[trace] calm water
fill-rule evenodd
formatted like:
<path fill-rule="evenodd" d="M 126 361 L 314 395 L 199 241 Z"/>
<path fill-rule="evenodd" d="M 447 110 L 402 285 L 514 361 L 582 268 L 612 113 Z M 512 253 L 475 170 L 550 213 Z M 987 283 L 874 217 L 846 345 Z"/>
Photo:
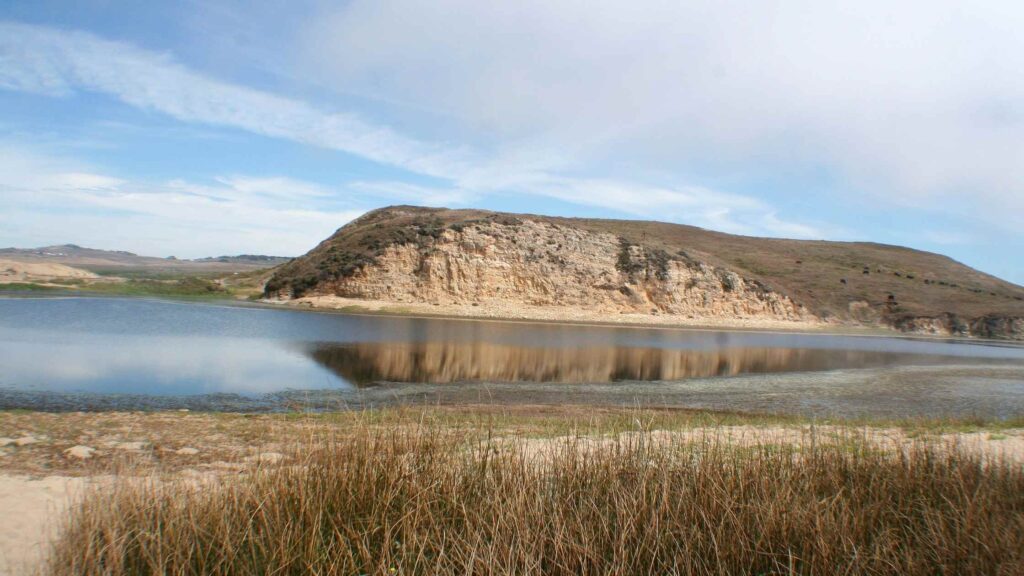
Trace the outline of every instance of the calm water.
<path fill-rule="evenodd" d="M 1006 416 L 1024 413 L 1024 347 L 886 338 L 739 332 L 616 328 L 339 315 L 239 306 L 109 298 L 0 298 L 0 407 L 63 409 L 177 407 L 258 410 L 291 406 L 326 407 L 403 402 L 463 402 L 467 401 L 657 403 L 721 408 L 790 411 L 984 412 Z"/>

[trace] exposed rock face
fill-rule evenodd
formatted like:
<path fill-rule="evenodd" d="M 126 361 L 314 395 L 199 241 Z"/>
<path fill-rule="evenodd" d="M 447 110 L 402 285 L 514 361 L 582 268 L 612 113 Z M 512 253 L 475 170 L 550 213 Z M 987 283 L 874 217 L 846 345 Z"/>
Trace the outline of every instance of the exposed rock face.
<path fill-rule="evenodd" d="M 907 317 L 894 319 L 892 323 L 893 327 L 901 331 L 920 334 L 951 336 L 969 336 L 992 339 L 1009 339 L 1024 340 L 1024 318 L 993 315 L 968 320 L 953 314 L 944 314 L 939 316 L 929 317 Z"/>
<path fill-rule="evenodd" d="M 764 286 L 732 272 L 680 256 L 628 244 L 613 234 L 600 234 L 529 220 L 513 225 L 490 222 L 446 230 L 426 244 L 392 244 L 375 260 L 346 277 L 319 284 L 312 293 L 401 302 L 477 303 L 482 307 L 494 301 L 532 305 L 581 307 L 616 314 L 625 312 L 679 315 L 689 318 L 713 317 L 759 317 L 777 320 L 797 320 L 809 317 L 800 305 Z"/>
<path fill-rule="evenodd" d="M 994 315 L 975 319 L 971 324 L 971 334 L 975 336 L 997 339 L 1004 338 L 1008 338 L 1020 340 L 1024 340 L 1024 317 L 1010 317 Z"/>

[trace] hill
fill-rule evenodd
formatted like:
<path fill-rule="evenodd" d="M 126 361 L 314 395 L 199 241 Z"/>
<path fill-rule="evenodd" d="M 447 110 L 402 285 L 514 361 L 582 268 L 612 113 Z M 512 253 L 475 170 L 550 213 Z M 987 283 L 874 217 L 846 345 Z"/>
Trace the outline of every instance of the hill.
<path fill-rule="evenodd" d="M 0 284 L 44 282 L 55 280 L 78 280 L 95 279 L 96 275 L 88 271 L 55 263 L 28 263 L 0 258 Z"/>
<path fill-rule="evenodd" d="M 71 244 L 59 245 L 28 249 L 10 248 L 0 249 L 0 258 L 31 264 L 36 263 L 49 263 L 75 267 L 101 274 L 119 274 L 127 272 L 154 273 L 180 273 L 184 274 L 241 272 L 272 267 L 291 260 L 290 258 L 256 255 L 224 256 L 192 260 L 141 256 L 130 252 L 93 249 Z"/>
<path fill-rule="evenodd" d="M 288 257 L 242 254 L 243 255 L 210 257 L 195 259 L 191 261 L 195 262 L 204 263 L 210 262 L 246 264 L 262 267 L 273 267 L 290 261 L 292 258 Z"/>
<path fill-rule="evenodd" d="M 398 206 L 373 211 L 343 227 L 304 256 L 280 267 L 266 284 L 265 297 L 283 299 L 338 298 L 468 308 L 473 315 L 505 316 L 558 317 L 550 311 L 566 310 L 566 317 L 659 317 L 689 324 L 725 320 L 763 320 L 775 322 L 818 322 L 889 327 L 909 332 L 1024 339 L 1024 288 L 970 268 L 945 256 L 901 247 L 871 243 L 792 240 L 738 236 L 682 225 L 657 222 L 567 218 L 489 212 Z"/>

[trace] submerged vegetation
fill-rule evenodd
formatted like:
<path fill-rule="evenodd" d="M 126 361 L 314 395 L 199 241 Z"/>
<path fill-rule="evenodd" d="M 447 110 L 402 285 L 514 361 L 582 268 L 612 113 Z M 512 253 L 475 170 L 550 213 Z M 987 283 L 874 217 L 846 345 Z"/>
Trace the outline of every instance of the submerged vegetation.
<path fill-rule="evenodd" d="M 615 436 L 570 436 L 545 440 L 495 436 L 489 427 L 440 426 L 433 424 L 380 427 L 371 417 L 334 430 L 314 432 L 279 465 L 265 465 L 226 479 L 123 481 L 109 491 L 93 493 L 75 510 L 53 551 L 51 574 L 707 574 L 853 574 L 1020 573 L 1024 568 L 1024 472 L 1018 464 L 947 448 L 919 444 L 888 451 L 850 437 L 798 445 L 773 443 L 733 444 L 716 435 L 680 436 L 639 431 Z"/>

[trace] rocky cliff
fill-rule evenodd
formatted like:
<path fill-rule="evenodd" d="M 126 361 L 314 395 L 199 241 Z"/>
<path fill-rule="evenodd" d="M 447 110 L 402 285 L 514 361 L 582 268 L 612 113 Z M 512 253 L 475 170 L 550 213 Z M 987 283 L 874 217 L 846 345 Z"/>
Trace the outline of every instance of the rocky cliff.
<path fill-rule="evenodd" d="M 266 285 L 266 297 L 284 299 L 326 295 L 398 303 L 471 306 L 482 310 L 524 308 L 566 308 L 606 315 L 637 314 L 674 317 L 691 323 L 707 319 L 760 319 L 776 321 L 827 321 L 887 325 L 908 331 L 1007 338 L 1024 338 L 1024 289 L 966 268 L 961 271 L 940 256 L 892 247 L 821 242 L 794 241 L 745 238 L 704 231 L 667 224 L 565 219 L 471 211 L 394 207 L 371 212 L 344 227 L 305 256 L 281 267 Z M 960 283 L 965 284 L 966 303 L 947 297 L 950 290 L 959 293 Z M 781 260 L 795 270 L 792 274 L 778 273 Z M 989 307 L 976 312 L 982 292 Z M 934 299 L 947 303 L 945 309 L 932 306 Z M 928 294 L 917 298 L 913 287 Z M 903 257 L 893 263 L 892 251 Z M 679 228 L 692 237 L 679 237 Z"/>

